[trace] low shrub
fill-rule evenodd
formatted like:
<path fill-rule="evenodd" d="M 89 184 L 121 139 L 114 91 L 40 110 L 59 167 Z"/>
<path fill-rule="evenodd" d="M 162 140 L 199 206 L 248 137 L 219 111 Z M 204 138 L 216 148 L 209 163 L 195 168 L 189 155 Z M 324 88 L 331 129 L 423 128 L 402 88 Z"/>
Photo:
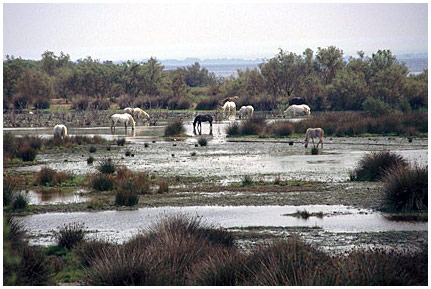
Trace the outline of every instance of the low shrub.
<path fill-rule="evenodd" d="M 71 108 L 80 111 L 85 110 L 87 109 L 89 104 L 88 99 L 88 97 L 83 96 L 73 100 L 72 103 Z"/>
<path fill-rule="evenodd" d="M 43 186 L 55 186 L 67 181 L 68 180 L 73 179 L 73 175 L 68 174 L 64 172 L 57 172 L 54 170 L 47 167 L 43 167 L 39 172 L 37 175 L 36 179 L 36 183 Z"/>
<path fill-rule="evenodd" d="M 169 190 L 169 184 L 166 180 L 162 180 L 160 181 L 159 182 L 159 187 L 157 192 L 160 193 L 167 193 Z"/>
<path fill-rule="evenodd" d="M 155 224 L 145 232 L 138 235 L 121 246 L 116 247 L 112 252 L 102 254 L 95 258 L 91 268 L 87 270 L 88 281 L 89 285 L 166 285 L 175 286 L 192 284 L 191 276 L 194 268 L 199 268 L 201 262 L 227 253 L 221 253 L 227 249 L 217 240 L 222 240 L 222 236 L 230 235 L 226 231 L 214 232 L 218 230 L 202 224 L 198 218 L 190 218 L 183 216 L 171 216 Z M 211 235 L 212 241 L 208 238 L 208 230 L 214 230 Z M 232 245 L 231 250 L 236 250 Z"/>
<path fill-rule="evenodd" d="M 379 180 L 384 176 L 385 172 L 389 170 L 398 166 L 402 166 L 403 167 L 407 166 L 407 161 L 401 156 L 395 153 L 388 151 L 382 151 L 376 152 L 366 153 L 360 160 L 357 166 L 350 174 L 350 179 L 354 181 L 375 181 Z"/>
<path fill-rule="evenodd" d="M 34 148 L 29 145 L 26 144 L 19 148 L 18 157 L 22 159 L 25 162 L 31 162 L 35 160 L 37 153 L 37 152 Z"/>
<path fill-rule="evenodd" d="M 105 174 L 111 174 L 115 173 L 116 169 L 116 165 L 113 163 L 112 159 L 108 158 L 109 159 L 104 159 L 101 161 L 97 167 L 97 170 L 102 173 Z"/>
<path fill-rule="evenodd" d="M 249 186 L 253 184 L 253 180 L 251 176 L 247 175 L 246 175 L 242 178 L 242 181 L 241 185 L 244 186 Z"/>
<path fill-rule="evenodd" d="M 90 267 L 93 260 L 114 248 L 114 245 L 109 243 L 105 241 L 95 240 L 84 240 L 77 245 L 74 249 L 74 253 L 75 253 L 79 260 L 81 265 L 86 267 Z"/>
<path fill-rule="evenodd" d="M 126 139 L 124 138 L 119 138 L 121 139 L 117 139 L 117 146 L 124 146 L 126 142 Z"/>
<path fill-rule="evenodd" d="M 384 182 L 384 194 L 385 192 L 384 203 L 385 209 L 398 212 L 410 212 L 414 211 L 421 212 L 427 212 L 428 198 L 428 167 L 420 167 L 416 165 L 412 167 L 409 166 L 405 167 L 400 166 L 388 171 L 385 175 L 383 180 Z"/>
<path fill-rule="evenodd" d="M 90 146 L 89 151 L 91 153 L 95 153 L 97 150 L 98 149 L 94 146 Z"/>
<path fill-rule="evenodd" d="M 277 121 L 279 122 L 275 122 L 269 125 L 267 129 L 269 134 L 277 136 L 281 136 L 283 137 L 292 135 L 294 132 L 294 127 L 293 123 L 286 121 Z"/>
<path fill-rule="evenodd" d="M 243 281 L 243 285 L 258 286 L 305 286 L 328 285 L 334 284 L 336 280 L 331 257 L 300 240 L 296 237 L 292 237 L 286 240 L 278 241 L 269 246 L 262 246 L 250 255 L 246 261 L 247 272 L 244 277 Z"/>
<path fill-rule="evenodd" d="M 85 228 L 83 223 L 75 222 L 62 226 L 55 234 L 55 236 L 57 243 L 58 246 L 64 248 L 71 249 L 83 240 L 85 236 L 86 232 Z"/>
<path fill-rule="evenodd" d="M 212 97 L 210 98 L 204 99 L 202 100 L 196 105 L 195 110 L 213 110 L 217 109 L 218 103 L 219 103 L 219 99 L 216 97 Z"/>
<path fill-rule="evenodd" d="M 23 210 L 27 208 L 29 201 L 27 196 L 23 193 L 15 193 L 12 202 L 12 209 L 15 210 Z"/>
<path fill-rule="evenodd" d="M 12 178 L 4 176 L 3 177 L 3 206 L 9 206 L 12 202 L 12 201 L 17 190 L 16 180 Z"/>
<path fill-rule="evenodd" d="M 207 146 L 208 140 L 204 137 L 200 137 L 198 140 L 199 145 L 202 146 Z"/>
<path fill-rule="evenodd" d="M 177 119 L 167 125 L 165 129 L 164 134 L 165 137 L 170 136 L 176 136 L 180 135 L 185 132 L 185 128 L 184 128 L 182 120 L 179 120 Z"/>
<path fill-rule="evenodd" d="M 114 187 L 114 182 L 112 178 L 108 175 L 103 174 L 99 174 L 91 178 L 91 184 L 92 188 L 98 191 L 109 191 L 113 189 Z"/>
<path fill-rule="evenodd" d="M 90 103 L 88 107 L 95 110 L 108 110 L 110 107 L 110 101 L 106 99 L 95 99 Z"/>
<path fill-rule="evenodd" d="M 95 160 L 94 157 L 90 156 L 87 158 L 87 164 L 93 164 L 94 160 Z"/>
<path fill-rule="evenodd" d="M 238 123 L 236 122 L 232 123 L 226 128 L 226 135 L 230 137 L 233 136 L 239 136 L 240 134 L 240 127 Z"/>
<path fill-rule="evenodd" d="M 129 191 L 119 191 L 116 193 L 115 200 L 115 205 L 120 206 L 133 206 L 139 203 L 139 197 L 137 193 L 133 193 Z"/>
<path fill-rule="evenodd" d="M 246 121 L 241 123 L 240 128 L 240 134 L 243 135 L 260 135 L 264 130 L 266 125 L 265 123 L 265 119 L 255 117 L 257 118 L 251 118 Z"/>

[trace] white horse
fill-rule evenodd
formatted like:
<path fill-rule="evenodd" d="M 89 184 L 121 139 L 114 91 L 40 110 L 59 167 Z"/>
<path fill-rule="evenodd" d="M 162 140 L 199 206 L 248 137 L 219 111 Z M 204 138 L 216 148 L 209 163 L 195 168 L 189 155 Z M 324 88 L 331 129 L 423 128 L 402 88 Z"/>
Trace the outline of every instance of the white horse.
<path fill-rule="evenodd" d="M 125 130 L 127 130 L 127 126 L 130 125 L 132 126 L 132 130 L 136 129 L 135 128 L 135 122 L 133 118 L 130 114 L 126 113 L 122 113 L 124 114 L 113 114 L 111 117 L 111 131 L 114 130 L 115 132 L 115 127 L 117 123 L 117 122 L 122 123 L 124 123 L 125 127 Z"/>
<path fill-rule="evenodd" d="M 133 116 L 134 110 L 134 109 L 130 107 L 127 107 L 123 109 L 124 113 L 127 113 Z"/>
<path fill-rule="evenodd" d="M 245 106 L 242 106 L 238 112 L 239 114 L 239 118 L 245 117 L 252 118 L 253 116 L 254 110 L 253 106 L 249 105 Z"/>
<path fill-rule="evenodd" d="M 65 125 L 59 124 L 61 125 L 55 125 L 53 131 L 54 138 L 58 138 L 64 139 L 67 135 L 67 127 Z"/>
<path fill-rule="evenodd" d="M 136 120 L 141 119 L 147 118 L 145 119 L 150 120 L 150 118 L 149 114 L 140 108 L 134 108 L 133 111 L 133 116 Z M 144 120 L 143 121 L 144 123 Z"/>
<path fill-rule="evenodd" d="M 301 105 L 290 105 L 284 112 L 286 115 L 295 117 L 297 115 L 310 115 L 311 110 L 309 109 L 311 108 L 307 105 L 303 104 Z"/>
<path fill-rule="evenodd" d="M 227 101 L 223 106 L 222 108 L 225 115 L 229 115 L 233 114 L 235 117 L 236 113 L 236 104 L 232 101 Z"/>
<path fill-rule="evenodd" d="M 317 148 L 320 142 L 323 149 L 323 142 L 324 130 L 321 128 L 308 128 L 306 132 L 305 143 L 305 148 L 309 147 L 308 146 L 309 139 L 311 138 L 313 143 L 313 148 L 314 146 L 314 138 L 318 138 L 320 139 L 317 145 Z"/>

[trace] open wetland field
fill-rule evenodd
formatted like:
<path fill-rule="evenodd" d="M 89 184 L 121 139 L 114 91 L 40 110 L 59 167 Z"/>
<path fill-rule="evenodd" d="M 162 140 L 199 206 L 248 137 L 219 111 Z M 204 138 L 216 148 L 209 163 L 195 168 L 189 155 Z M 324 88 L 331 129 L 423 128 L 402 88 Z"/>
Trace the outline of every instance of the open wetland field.
<path fill-rule="evenodd" d="M 38 152 L 35 160 L 27 162 L 12 160 L 4 161 L 4 176 L 15 183 L 16 190 L 28 200 L 28 206 L 24 209 L 4 208 L 4 213 L 13 216 L 25 229 L 30 245 L 46 247 L 55 245 L 60 228 L 69 224 L 83 224 L 87 233 L 87 238 L 115 244 L 125 244 L 161 220 L 177 216 L 184 216 L 230 232 L 234 237 L 235 246 L 244 252 L 251 252 L 260 245 L 274 242 L 294 236 L 318 249 L 331 255 L 336 255 L 360 249 L 371 249 L 412 253 L 419 252 L 428 244 L 427 214 L 414 214 L 407 217 L 381 210 L 384 198 L 383 181 L 352 181 L 351 173 L 363 157 L 372 152 L 388 151 L 398 154 L 408 162 L 423 167 L 428 166 L 428 138 L 423 136 L 410 140 L 406 137 L 374 135 L 355 137 L 325 136 L 323 149 L 319 147 L 317 154 L 311 154 L 311 148 L 304 148 L 304 135 L 279 138 L 269 137 L 228 137 L 226 132 L 232 120 L 214 121 L 211 133 L 208 123 L 203 123 L 202 135 L 195 135 L 191 118 L 182 120 L 185 130 L 180 136 L 164 137 L 167 122 L 160 121 L 155 127 L 138 125 L 134 131 L 119 126 L 114 133 L 106 126 L 69 127 L 68 138 L 76 140 L 55 144 L 49 142 L 52 137 L 52 127 L 5 128 L 5 132 L 15 137 L 34 137 L 45 144 Z M 119 193 L 138 191 L 136 202 L 123 204 L 119 203 Z M 108 164 L 115 169 L 113 173 L 101 174 L 101 167 Z M 49 172 L 54 176 L 44 183 L 42 179 L 45 172 Z M 276 119 L 266 119 L 267 123 L 281 121 Z M 92 141 L 77 140 L 80 136 Z M 96 182 L 97 177 L 102 183 L 102 188 Z"/>

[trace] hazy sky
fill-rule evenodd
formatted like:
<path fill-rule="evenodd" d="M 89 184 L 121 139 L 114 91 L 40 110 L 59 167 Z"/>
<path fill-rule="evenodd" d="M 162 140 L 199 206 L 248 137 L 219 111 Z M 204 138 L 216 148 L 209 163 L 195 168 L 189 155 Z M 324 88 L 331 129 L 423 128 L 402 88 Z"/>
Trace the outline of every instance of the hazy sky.
<path fill-rule="evenodd" d="M 274 56 L 279 49 L 300 54 L 307 48 L 317 51 L 317 47 L 326 47 L 334 45 L 343 50 L 345 55 L 355 55 L 360 49 L 369 54 L 381 49 L 390 49 L 394 54 L 415 53 L 428 53 L 428 4 L 418 4 L 270 4 L 257 3 L 253 4 L 201 3 L 197 2 L 186 4 L 53 4 L 3 4 L 3 55 L 7 54 L 28 59 L 40 59 L 43 52 L 49 50 L 58 54 L 62 51 L 69 54 L 73 60 L 89 56 L 103 60 L 120 60 L 148 58 L 152 56 L 162 59 L 172 58 L 181 59 L 188 57 L 211 58 L 242 58 L 251 59 Z"/>

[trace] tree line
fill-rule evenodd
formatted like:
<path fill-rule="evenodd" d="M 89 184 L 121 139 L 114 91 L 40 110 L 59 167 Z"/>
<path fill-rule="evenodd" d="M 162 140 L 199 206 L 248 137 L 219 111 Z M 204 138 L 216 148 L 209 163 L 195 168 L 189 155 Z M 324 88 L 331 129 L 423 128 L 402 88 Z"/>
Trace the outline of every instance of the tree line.
<path fill-rule="evenodd" d="M 258 110 L 272 110 L 286 107 L 293 98 L 300 98 L 314 110 L 373 110 L 382 113 L 393 110 L 408 111 L 427 107 L 428 85 L 428 69 L 417 75 L 409 75 L 407 66 L 397 60 L 390 50 L 379 50 L 368 57 L 361 51 L 354 57 L 345 58 L 342 50 L 334 46 L 318 48 L 316 52 L 308 48 L 301 55 L 280 49 L 277 54 L 254 69 L 238 70 L 238 75 L 225 78 L 217 77 L 198 63 L 173 70 L 164 70 L 164 66 L 155 58 L 139 62 L 129 60 L 121 63 L 95 60 L 89 57 L 72 62 L 68 54 L 61 52 L 59 56 L 50 51 L 44 51 L 41 60 L 34 61 L 7 56 L 3 63 L 3 109 L 49 109 L 51 98 L 61 98 L 75 109 L 108 109 L 112 103 L 117 103 L 119 107 L 134 106 L 149 108 L 187 109 L 192 108 L 215 109 L 224 99 L 237 96 L 238 105 L 251 104 Z"/>

